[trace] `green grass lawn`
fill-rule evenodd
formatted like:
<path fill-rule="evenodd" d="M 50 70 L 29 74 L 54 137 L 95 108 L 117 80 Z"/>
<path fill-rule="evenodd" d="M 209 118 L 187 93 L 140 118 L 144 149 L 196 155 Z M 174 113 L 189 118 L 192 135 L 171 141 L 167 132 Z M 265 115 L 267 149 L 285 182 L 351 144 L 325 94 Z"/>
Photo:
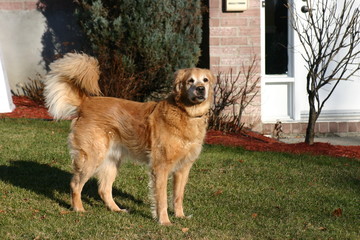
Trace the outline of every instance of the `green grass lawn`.
<path fill-rule="evenodd" d="M 107 210 L 98 196 L 95 180 L 89 181 L 84 189 L 83 198 L 87 213 L 75 213 L 70 210 L 69 193 L 69 183 L 71 176 L 71 163 L 67 148 L 67 136 L 69 129 L 69 122 L 58 122 L 30 120 L 0 119 L 0 239 L 179 239 L 360 239 L 360 161 L 351 159 L 266 152 L 251 152 L 244 149 L 205 145 L 201 156 L 192 169 L 185 197 L 185 212 L 193 217 L 186 219 L 175 219 L 170 209 L 170 216 L 174 224 L 169 227 L 160 226 L 151 218 L 150 203 L 148 196 L 148 178 L 145 166 L 129 162 L 122 165 L 113 191 L 115 199 L 122 207 L 129 209 L 130 213 L 114 213 Z"/>

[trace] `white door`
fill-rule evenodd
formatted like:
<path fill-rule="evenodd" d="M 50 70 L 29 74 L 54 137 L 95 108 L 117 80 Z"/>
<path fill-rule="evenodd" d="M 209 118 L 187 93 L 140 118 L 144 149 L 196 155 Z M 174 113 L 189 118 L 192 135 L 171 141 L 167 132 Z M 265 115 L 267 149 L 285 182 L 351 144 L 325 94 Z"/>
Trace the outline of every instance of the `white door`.
<path fill-rule="evenodd" d="M 295 51 L 291 46 L 295 46 L 294 33 L 290 26 L 288 18 L 287 0 L 267 0 L 262 2 L 261 15 L 262 63 L 262 89 L 262 122 L 273 122 L 277 120 L 287 121 L 298 120 L 300 116 L 297 110 L 299 106 L 296 97 L 300 92 L 297 92 L 298 82 L 294 82 L 296 77 L 306 76 L 305 68 L 300 67 L 299 56 L 301 62 L 301 55 Z M 299 0 L 300 4 L 303 1 Z"/>
<path fill-rule="evenodd" d="M 288 1 L 286 0 L 266 0 L 262 2 L 261 14 L 262 68 L 262 90 L 261 94 L 262 118 L 262 122 L 275 122 L 276 120 L 289 121 L 306 122 L 308 115 L 308 105 L 306 89 L 306 77 L 307 71 L 305 66 L 305 62 L 301 55 L 303 48 L 289 23 L 288 16 L 288 9 L 284 6 Z M 360 76 L 355 76 L 348 81 L 342 81 L 326 104 L 320 116 L 318 121 L 360 121 Z M 309 13 L 301 13 L 301 7 L 307 4 L 302 0 L 289 0 L 290 3 L 300 15 Z M 329 90 L 325 87 L 322 91 L 325 93 Z"/>

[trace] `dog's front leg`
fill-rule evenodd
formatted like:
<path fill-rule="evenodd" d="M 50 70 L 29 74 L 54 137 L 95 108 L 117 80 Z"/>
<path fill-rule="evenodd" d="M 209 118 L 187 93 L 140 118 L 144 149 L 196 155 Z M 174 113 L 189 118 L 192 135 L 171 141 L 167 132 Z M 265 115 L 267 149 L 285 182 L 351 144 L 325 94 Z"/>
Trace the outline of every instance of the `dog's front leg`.
<path fill-rule="evenodd" d="M 193 163 L 191 162 L 190 162 L 186 164 L 180 169 L 174 173 L 173 183 L 174 193 L 173 191 L 174 196 L 173 199 L 175 216 L 180 218 L 184 218 L 185 217 L 183 209 L 183 203 L 185 187 L 188 179 L 189 173 Z"/>
<path fill-rule="evenodd" d="M 168 209 L 167 200 L 167 183 L 169 172 L 165 167 L 158 167 L 153 169 L 152 170 L 152 175 L 151 173 L 152 181 L 152 189 L 155 203 L 155 212 L 159 222 L 162 225 L 170 225 L 171 223 L 168 216 L 167 207 Z"/>

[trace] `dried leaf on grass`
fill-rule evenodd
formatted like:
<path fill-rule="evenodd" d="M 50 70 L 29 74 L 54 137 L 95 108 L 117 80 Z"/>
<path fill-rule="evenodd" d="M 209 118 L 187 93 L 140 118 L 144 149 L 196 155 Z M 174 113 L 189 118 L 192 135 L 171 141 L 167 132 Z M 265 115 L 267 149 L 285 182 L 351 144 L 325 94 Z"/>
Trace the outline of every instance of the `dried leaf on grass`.
<path fill-rule="evenodd" d="M 183 228 L 181 229 L 183 233 L 185 233 L 189 231 L 189 228 Z"/>
<path fill-rule="evenodd" d="M 332 213 L 332 216 L 339 217 L 343 216 L 342 215 L 342 209 L 340 208 L 335 209 Z"/>
<path fill-rule="evenodd" d="M 224 192 L 222 191 L 224 190 L 220 189 L 218 190 L 211 195 L 216 196 L 223 194 L 222 193 Z"/>
<path fill-rule="evenodd" d="M 72 211 L 68 211 L 64 210 L 65 211 L 61 211 L 60 214 L 60 215 L 64 215 L 72 213 L 70 212 Z"/>

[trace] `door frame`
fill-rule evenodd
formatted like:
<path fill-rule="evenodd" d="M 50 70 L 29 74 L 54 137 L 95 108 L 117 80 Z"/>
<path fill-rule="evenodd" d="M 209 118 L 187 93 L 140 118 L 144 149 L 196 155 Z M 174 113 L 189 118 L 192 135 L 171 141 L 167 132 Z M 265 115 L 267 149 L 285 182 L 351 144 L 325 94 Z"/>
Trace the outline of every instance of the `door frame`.
<path fill-rule="evenodd" d="M 274 122 L 278 120 L 291 122 L 300 120 L 300 116 L 301 102 L 299 97 L 304 93 L 302 90 L 302 81 L 298 82 L 298 79 L 304 78 L 305 69 L 301 55 L 301 45 L 296 36 L 289 22 L 288 25 L 288 73 L 279 75 L 267 75 L 265 72 L 265 52 L 266 46 L 265 35 L 266 37 L 265 28 L 265 1 L 261 1 L 260 15 L 261 25 L 261 77 L 261 94 L 262 98 L 261 107 L 261 116 L 262 122 Z M 269 106 L 268 99 L 270 95 L 267 87 L 271 85 L 287 85 L 288 93 L 281 93 L 287 104 L 286 114 L 278 115 L 269 115 L 267 109 L 270 107 L 272 108 L 276 106 Z M 296 7 L 295 0 L 289 0 L 289 3 Z"/>

